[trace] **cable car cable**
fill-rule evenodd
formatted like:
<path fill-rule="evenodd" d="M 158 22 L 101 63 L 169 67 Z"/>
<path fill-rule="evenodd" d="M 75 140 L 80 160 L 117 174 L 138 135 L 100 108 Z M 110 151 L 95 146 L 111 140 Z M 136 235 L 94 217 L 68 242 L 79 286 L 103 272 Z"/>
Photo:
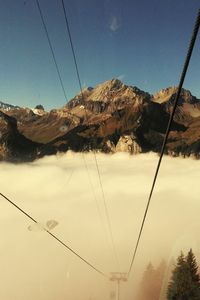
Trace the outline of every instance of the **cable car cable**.
<path fill-rule="evenodd" d="M 176 95 L 174 102 L 174 104 L 170 118 L 168 123 L 166 132 L 165 137 L 163 142 L 159 159 L 155 173 L 153 180 L 153 181 L 145 211 L 139 233 L 138 237 L 134 251 L 131 262 L 129 270 L 127 274 L 129 278 L 138 249 L 138 248 L 141 238 L 148 211 L 152 197 L 154 190 L 154 189 L 159 172 L 160 167 L 164 153 L 167 141 L 170 131 L 176 109 L 180 95 L 183 83 L 188 69 L 189 63 L 191 58 L 195 43 L 197 37 L 200 24 L 200 10 L 199 8 L 198 12 L 193 31 L 185 61 L 181 75 Z"/>
<path fill-rule="evenodd" d="M 72 253 L 86 264 L 91 268 L 100 274 L 105 277 L 109 277 L 106 274 L 98 269 L 85 259 L 74 250 L 70 247 L 64 242 L 59 238 L 44 227 L 43 226 L 43 230 L 46 232 L 54 239 L 63 246 L 69 251 Z M 34 222 L 34 223 L 39 224 L 31 215 L 26 212 L 16 204 L 3 194 L 1 192 L 0 195 L 2 197 L 12 205 L 23 214 Z"/>
<path fill-rule="evenodd" d="M 35 0 L 37 5 L 38 9 L 41 19 L 43 26 L 48 42 L 52 55 L 53 59 L 56 69 L 61 86 L 64 96 L 66 100 L 67 102 L 68 100 L 64 86 L 60 71 L 58 65 L 55 55 L 54 51 L 50 38 L 46 24 L 44 18 L 42 10 L 40 5 L 39 0 Z"/>
<path fill-rule="evenodd" d="M 105 195 L 102 182 L 101 176 L 99 168 L 98 163 L 95 152 L 93 152 L 95 160 L 95 163 L 99 180 L 99 182 L 101 190 L 104 206 L 105 212 L 111 239 L 112 244 L 114 252 L 118 264 L 119 266 L 119 261 L 115 245 L 112 228 L 109 214 L 108 207 L 107 207 Z M 70 42 L 72 52 L 75 66 L 78 80 L 81 94 L 82 100 L 84 101 L 83 89 L 82 87 L 80 75 L 78 66 L 77 59 L 75 51 L 74 45 L 70 28 L 65 5 L 64 0 L 61 0 L 62 4 L 67 32 Z M 85 110 L 86 114 L 86 118 L 88 119 L 86 109 Z"/>
<path fill-rule="evenodd" d="M 56 58 L 51 41 L 46 24 L 45 22 L 43 13 L 40 5 L 39 0 L 35 0 L 37 5 L 38 9 L 46 35 L 49 45 L 52 55 L 56 68 L 62 89 L 65 97 L 68 102 L 67 98 L 63 82 L 59 68 L 57 62 Z M 72 49 L 73 57 L 76 69 L 78 79 L 82 97 L 83 100 L 83 94 L 80 76 L 74 48 L 71 34 L 68 21 L 66 14 L 64 3 L 63 2 L 64 15 L 65 13 L 66 20 L 66 24 L 70 41 L 71 49 Z M 99 181 L 101 186 L 101 190 L 103 190 L 101 179 L 99 179 Z M 93 194 L 95 194 L 93 186 L 90 181 L 90 184 L 93 191 Z M 98 171 L 98 176 L 100 176 L 98 165 L 97 165 Z M 85 157 L 84 159 L 84 164 L 86 164 Z M 97 205 L 97 209 L 99 213 L 99 209 Z M 97 162 L 95 158 L 95 163 L 97 164 Z M 87 167 L 87 172 L 89 172 L 88 168 Z M 103 200 L 104 198 L 104 191 L 103 194 Z M 106 214 L 108 214 L 107 212 L 107 208 L 106 210 Z M 100 219 L 102 219 L 101 216 L 100 214 Z M 90 177 L 89 173 L 88 176 L 89 177 Z M 111 227 L 111 225 L 108 226 Z"/>

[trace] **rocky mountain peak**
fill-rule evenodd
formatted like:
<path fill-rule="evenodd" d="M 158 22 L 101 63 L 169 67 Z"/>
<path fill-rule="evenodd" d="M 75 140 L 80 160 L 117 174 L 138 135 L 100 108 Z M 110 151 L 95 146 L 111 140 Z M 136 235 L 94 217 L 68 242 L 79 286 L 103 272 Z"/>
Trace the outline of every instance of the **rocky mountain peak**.
<path fill-rule="evenodd" d="M 66 106 L 71 109 L 76 107 L 76 113 L 79 108 L 81 109 L 86 108 L 93 112 L 100 113 L 107 111 L 108 105 L 111 112 L 116 107 L 120 109 L 126 105 L 130 105 L 139 106 L 145 102 L 150 100 L 151 96 L 147 93 L 134 86 L 130 86 L 126 85 L 118 79 L 115 78 L 104 82 L 91 89 L 83 89 L 83 98 L 81 93 L 72 99 Z"/>
<path fill-rule="evenodd" d="M 44 111 L 44 109 L 43 105 L 39 104 L 40 105 L 36 105 L 35 108 L 36 109 Z"/>
<path fill-rule="evenodd" d="M 105 87 L 103 88 L 107 88 L 111 90 L 118 90 L 123 86 L 124 86 L 123 82 L 118 79 L 114 78 L 113 79 L 106 81 L 103 83 L 99 85 L 103 87 L 101 88 Z"/>
<path fill-rule="evenodd" d="M 15 106 L 4 102 L 0 101 L 0 109 L 8 111 L 12 109 L 19 109 L 20 107 L 19 106 Z"/>
<path fill-rule="evenodd" d="M 169 99 L 177 90 L 178 89 L 174 86 L 175 87 L 170 87 L 162 89 L 154 94 L 153 96 L 153 100 L 156 102 L 161 103 L 169 100 Z"/>
<path fill-rule="evenodd" d="M 175 87 L 170 87 L 163 89 L 153 95 L 153 101 L 161 104 L 167 102 L 171 100 L 172 102 L 175 98 L 175 97 L 178 87 L 174 86 Z M 190 91 L 182 88 L 180 97 L 179 102 L 180 105 L 184 104 L 182 103 L 186 103 L 193 104 L 199 102 L 196 97 L 192 95 Z"/>
<path fill-rule="evenodd" d="M 98 85 L 92 90 L 91 91 L 90 95 L 88 95 L 88 100 L 97 101 L 105 101 L 113 99 L 113 96 L 119 93 L 124 86 L 124 85 L 120 80 L 116 79 L 112 79 L 104 82 Z"/>
<path fill-rule="evenodd" d="M 98 85 L 93 88 L 85 88 L 83 91 L 84 98 L 80 93 L 75 97 L 64 107 L 59 109 L 55 109 L 49 112 L 45 112 L 40 105 L 33 109 L 16 108 L 7 110 L 2 108 L 0 111 L 0 160 L 19 161 L 28 161 L 42 156 L 70 150 L 77 151 L 88 151 L 92 149 L 107 152 L 127 151 L 134 154 L 151 151 L 159 152 L 160 151 L 167 125 L 177 90 L 177 87 L 169 87 L 160 91 L 153 96 L 145 92 L 134 86 L 129 86 L 117 79 L 112 79 Z M 200 158 L 200 100 L 193 96 L 188 90 L 182 89 L 179 104 L 175 113 L 169 139 L 166 146 L 166 153 L 176 156 L 176 155 L 187 156 L 193 155 Z"/>

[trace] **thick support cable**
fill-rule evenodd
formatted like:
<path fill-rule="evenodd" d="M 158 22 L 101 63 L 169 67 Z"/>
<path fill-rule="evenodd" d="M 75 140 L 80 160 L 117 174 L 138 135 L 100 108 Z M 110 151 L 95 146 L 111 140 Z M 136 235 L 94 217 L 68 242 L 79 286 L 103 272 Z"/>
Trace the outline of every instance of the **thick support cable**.
<path fill-rule="evenodd" d="M 81 260 L 91 268 L 101 275 L 105 277 L 107 277 L 107 275 L 103 272 L 98 269 L 85 259 L 74 250 L 65 243 L 55 235 L 49 231 L 49 230 L 44 227 L 42 229 L 47 233 L 60 244 L 66 249 L 69 251 Z M 7 201 L 19 211 L 32 221 L 37 224 L 39 224 L 31 215 L 26 212 L 16 204 L 7 197 L 4 194 L 0 193 L 0 196 L 4 198 Z"/>
<path fill-rule="evenodd" d="M 133 255 L 128 273 L 127 273 L 129 278 L 132 269 L 133 263 L 134 263 L 138 248 L 142 234 L 147 215 L 154 189 L 158 175 L 163 156 L 170 131 L 176 109 L 181 92 L 181 91 L 183 84 L 188 68 L 189 64 L 192 54 L 197 36 L 199 30 L 200 22 L 200 10 L 199 8 L 193 31 L 188 50 L 183 69 L 181 75 L 176 95 L 173 108 L 168 124 L 164 140 L 162 146 L 160 155 L 154 177 L 147 204 L 143 218 L 141 227 L 139 233 L 135 248 Z"/>

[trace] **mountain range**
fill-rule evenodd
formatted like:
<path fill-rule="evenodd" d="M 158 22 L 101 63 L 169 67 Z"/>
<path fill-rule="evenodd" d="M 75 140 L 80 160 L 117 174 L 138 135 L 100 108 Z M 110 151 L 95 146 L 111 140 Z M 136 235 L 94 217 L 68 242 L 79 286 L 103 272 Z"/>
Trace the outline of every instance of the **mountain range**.
<path fill-rule="evenodd" d="M 154 96 L 134 86 L 128 86 L 116 78 L 93 87 L 86 88 L 72 99 L 63 107 L 46 112 L 42 106 L 38 105 L 35 109 L 23 108 L 7 104 L 0 102 L 0 160 L 16 162 L 31 161 L 44 156 L 72 150 L 77 152 L 94 150 L 109 153 L 124 151 L 132 154 L 143 153 L 151 151 L 156 152 L 160 151 L 177 90 L 177 87 L 169 87 L 158 92 Z M 192 156 L 199 159 L 200 151 L 200 100 L 193 96 L 190 91 L 182 89 L 165 151 L 168 154 L 174 156 Z"/>

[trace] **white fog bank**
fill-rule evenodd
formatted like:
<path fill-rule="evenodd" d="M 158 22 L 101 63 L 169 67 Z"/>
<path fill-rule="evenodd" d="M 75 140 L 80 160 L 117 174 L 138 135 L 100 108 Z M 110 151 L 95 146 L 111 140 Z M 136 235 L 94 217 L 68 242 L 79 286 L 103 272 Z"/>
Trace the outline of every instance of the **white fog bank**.
<path fill-rule="evenodd" d="M 96 155 L 104 193 L 111 224 L 119 265 L 114 254 L 108 228 L 101 188 L 93 154 L 75 154 L 70 152 L 66 155 L 46 157 L 33 163 L 17 165 L 5 163 L 0 163 L 0 192 L 4 194 L 44 226 L 48 220 L 56 220 L 59 224 L 51 231 L 96 267 L 107 274 L 117 271 L 124 272 L 128 271 L 136 240 L 143 216 L 158 159 L 157 155 L 151 154 L 131 156 L 124 154 L 106 155 L 100 154 Z M 110 292 L 115 288 L 114 284 L 103 278 L 60 245 L 45 232 L 40 230 L 29 230 L 34 223 L 1 197 L 0 202 L 0 299 L 7 300 L 65 300 L 110 300 Z M 134 291 L 149 260 L 156 266 L 163 257 L 168 261 L 178 256 L 181 250 L 188 251 L 192 247 L 196 256 L 200 259 L 200 160 L 164 157 L 147 218 L 137 256 L 129 282 L 122 285 L 121 294 L 124 300 L 133 300 Z"/>

